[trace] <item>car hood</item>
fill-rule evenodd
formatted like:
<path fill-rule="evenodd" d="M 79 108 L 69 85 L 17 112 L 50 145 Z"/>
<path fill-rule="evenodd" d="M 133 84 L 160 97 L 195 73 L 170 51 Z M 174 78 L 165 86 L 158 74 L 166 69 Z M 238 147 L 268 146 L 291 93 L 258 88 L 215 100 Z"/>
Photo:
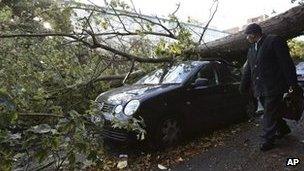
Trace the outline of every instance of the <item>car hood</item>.
<path fill-rule="evenodd" d="M 98 96 L 96 100 L 96 101 L 101 102 L 103 102 L 116 105 L 125 103 L 131 100 L 132 99 L 141 99 L 144 97 L 156 95 L 163 92 L 171 90 L 176 88 L 180 85 L 178 84 L 160 84 L 156 85 L 130 85 L 117 88 L 111 90 L 103 93 Z"/>
<path fill-rule="evenodd" d="M 304 70 L 302 69 L 296 69 L 297 76 L 298 75 L 304 75 Z"/>

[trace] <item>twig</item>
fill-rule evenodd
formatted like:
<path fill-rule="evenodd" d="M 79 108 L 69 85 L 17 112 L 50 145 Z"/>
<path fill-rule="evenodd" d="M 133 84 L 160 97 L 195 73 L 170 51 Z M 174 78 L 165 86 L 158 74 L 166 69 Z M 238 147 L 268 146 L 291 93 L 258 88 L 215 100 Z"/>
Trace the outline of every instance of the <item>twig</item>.
<path fill-rule="evenodd" d="M 31 157 L 27 148 L 25 149 L 27 156 L 27 162 L 26 166 L 25 171 L 27 171 L 29 167 L 31 162 L 30 161 Z"/>
<path fill-rule="evenodd" d="M 205 33 L 207 30 L 209 25 L 213 19 L 215 15 L 215 14 L 217 11 L 219 2 L 217 1 L 219 0 L 214 0 L 214 3 L 216 3 L 216 7 L 211 17 L 205 26 L 203 31 L 200 37 L 198 44 L 201 44 L 201 42 Z M 213 5 L 212 6 L 213 8 Z"/>
<path fill-rule="evenodd" d="M 127 29 L 121 18 L 118 14 L 117 12 L 111 4 L 110 6 L 114 12 L 116 16 L 120 22 L 123 27 L 123 28 L 127 33 L 131 32 L 128 30 Z"/>
<path fill-rule="evenodd" d="M 26 37 L 54 37 L 58 36 L 65 37 L 69 37 L 75 39 L 75 38 L 80 39 L 79 37 L 82 36 L 91 36 L 92 34 L 84 33 L 37 33 L 35 34 L 0 34 L 0 38 L 7 38 Z M 121 32 L 115 31 L 117 32 L 113 32 L 97 33 L 93 34 L 94 36 L 107 36 L 111 35 L 126 36 L 130 36 L 139 35 L 139 33 L 135 32 Z M 172 37 L 172 35 L 158 32 L 143 31 L 145 32 L 141 32 L 141 34 L 158 36 L 162 36 L 174 39 L 176 39 L 176 36 Z"/>
<path fill-rule="evenodd" d="M 150 23 L 154 25 L 157 25 L 164 29 L 169 34 L 171 38 L 176 39 L 176 36 L 174 34 L 173 35 L 169 29 L 160 23 L 154 22 L 154 21 L 149 19 L 143 15 L 139 15 L 139 14 L 134 15 L 134 13 L 123 11 L 121 10 L 117 10 L 115 9 L 116 12 L 118 11 L 120 12 L 119 15 L 122 16 L 130 18 L 137 18 Z M 96 10 L 98 12 L 104 13 L 104 14 L 116 16 L 117 14 L 117 13 L 113 12 L 115 13 L 107 12 L 105 9 L 107 8 L 99 7 L 100 10 L 92 9 L 93 8 L 75 7 L 70 7 L 72 8 L 86 10 Z"/>
<path fill-rule="evenodd" d="M 170 15 L 175 15 L 177 11 L 178 11 L 180 7 L 180 3 L 177 3 L 177 7 L 173 13 Z"/>
<path fill-rule="evenodd" d="M 18 115 L 23 116 L 39 116 L 50 117 L 48 116 L 53 117 L 57 117 L 62 118 L 65 116 L 50 113 L 21 113 Z"/>
<path fill-rule="evenodd" d="M 53 161 L 49 163 L 43 166 L 42 166 L 35 171 L 38 171 L 43 170 L 49 167 L 55 163 L 55 161 Z"/>
<path fill-rule="evenodd" d="M 132 72 L 134 68 L 135 62 L 135 60 L 132 60 L 132 63 L 130 69 L 128 73 L 124 79 L 122 83 L 125 84 L 125 82 Z"/>
<path fill-rule="evenodd" d="M 94 80 L 92 79 L 96 78 L 95 75 L 98 67 L 102 60 L 102 59 L 100 56 L 99 59 L 97 62 L 97 63 L 94 68 L 93 71 L 92 75 L 90 80 Z M 99 76 L 109 67 L 113 60 L 114 59 L 112 59 L 109 64 L 105 65 L 107 66 L 105 67 L 99 72 Z M 101 55 L 101 56 L 105 57 L 102 55 Z"/>

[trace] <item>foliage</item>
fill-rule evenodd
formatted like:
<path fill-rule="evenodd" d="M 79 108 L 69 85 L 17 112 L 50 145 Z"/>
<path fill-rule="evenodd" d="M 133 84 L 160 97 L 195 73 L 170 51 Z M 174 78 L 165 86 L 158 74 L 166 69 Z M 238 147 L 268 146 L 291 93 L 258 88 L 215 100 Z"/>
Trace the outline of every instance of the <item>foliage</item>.
<path fill-rule="evenodd" d="M 288 46 L 289 46 L 292 58 L 297 61 L 302 60 L 304 60 L 304 41 L 299 40 L 295 39 L 291 39 L 293 40 L 288 41 Z"/>
<path fill-rule="evenodd" d="M 102 142 L 95 131 L 100 131 L 102 126 L 92 123 L 89 118 L 93 115 L 100 114 L 93 99 L 100 93 L 107 90 L 114 85 L 115 81 L 97 81 L 101 76 L 118 75 L 129 72 L 131 62 L 116 54 L 87 46 L 82 40 L 92 43 L 92 36 L 83 36 L 81 40 L 77 40 L 65 37 L 17 37 L 0 39 L 0 145 L 0 170 L 10 170 L 19 167 L 23 169 L 37 170 L 49 167 L 58 170 L 64 168 L 74 169 L 87 167 L 91 165 L 103 168 L 107 163 L 107 158 L 102 147 Z M 115 15 L 110 16 L 88 10 L 80 12 L 73 8 L 78 7 L 88 7 L 73 1 L 61 1 L 45 0 L 39 1 L 25 0 L 21 1 L 15 0 L 1 0 L 0 5 L 0 22 L 1 34 L 34 34 L 54 32 L 68 34 L 85 30 L 89 33 L 93 31 L 105 32 L 121 27 L 113 22 L 120 18 Z M 177 18 L 172 14 L 169 21 L 160 22 L 175 26 L 173 32 L 177 36 L 171 38 L 157 39 L 146 32 L 157 32 L 162 26 L 141 19 L 136 22 L 138 25 L 134 31 L 135 35 L 131 38 L 112 36 L 104 37 L 103 41 L 120 50 L 133 55 L 147 57 L 168 56 L 173 57 L 177 60 L 182 60 L 183 51 L 190 46 L 194 45 L 190 32 L 181 25 L 176 28 Z M 113 120 L 113 127 L 126 129 L 132 131 L 138 132 L 139 139 L 144 139 L 145 132 L 144 127 L 144 120 L 133 118 L 126 124 Z M 129 5 L 121 1 L 115 0 L 108 4 L 109 8 L 115 8 L 125 10 L 131 10 Z M 147 65 L 143 63 L 135 63 L 135 70 L 150 71 L 161 64 Z M 90 30 L 92 26 L 97 30 Z M 46 27 L 47 23 L 51 27 Z"/>
<path fill-rule="evenodd" d="M 119 120 L 114 119 L 112 124 L 113 128 L 117 128 L 124 129 L 138 133 L 137 134 L 137 139 L 142 140 L 146 139 L 145 138 L 146 133 L 145 126 L 143 118 L 140 117 L 140 119 L 132 118 L 130 119 L 128 123 L 124 123 L 119 121 Z"/>
<path fill-rule="evenodd" d="M 59 169 L 62 165 L 66 165 L 65 160 L 69 161 L 68 165 L 73 168 L 79 165 L 77 155 L 82 154 L 92 161 L 97 161 L 97 155 L 102 156 L 98 153 L 103 153 L 101 149 L 102 143 L 95 138 L 91 138 L 88 133 L 86 123 L 88 123 L 85 113 L 89 108 L 89 103 L 90 99 L 94 99 L 98 93 L 107 89 L 108 85 L 105 83 L 98 83 L 91 85 L 72 88 L 67 87 L 82 81 L 90 80 L 87 76 L 92 77 L 97 75 L 92 72 L 99 72 L 101 65 L 96 62 L 101 60 L 101 55 L 77 43 L 69 43 L 69 40 L 60 37 L 48 38 L 37 38 L 19 38 L 5 39 L 1 40 L 0 61 L 1 68 L 0 73 L 1 100 L 0 123 L 1 130 L 0 135 L 0 170 L 10 170 L 17 167 L 30 168 L 38 168 L 44 165 Z M 18 33 L 45 32 L 44 22 L 49 22 L 56 31 L 64 31 L 69 32 L 68 22 L 70 15 L 68 9 L 54 2 L 46 1 L 35 1 L 34 5 L 31 1 L 2 1 L 0 6 L 4 6 L 0 12 L 1 26 L 6 33 Z M 41 22 L 36 19 L 41 17 Z M 87 59 L 89 55 L 92 59 Z M 19 163 L 23 160 L 27 161 Z"/>

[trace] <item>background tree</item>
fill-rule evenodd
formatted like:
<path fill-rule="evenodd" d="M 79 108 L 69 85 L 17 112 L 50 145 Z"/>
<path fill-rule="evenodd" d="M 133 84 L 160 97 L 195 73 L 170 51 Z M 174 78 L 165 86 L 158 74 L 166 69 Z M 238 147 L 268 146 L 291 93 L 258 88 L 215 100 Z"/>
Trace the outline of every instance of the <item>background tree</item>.
<path fill-rule="evenodd" d="M 288 42 L 288 43 L 290 50 L 292 58 L 296 61 L 302 61 L 304 58 L 304 41 L 299 40 L 295 39 L 293 39 Z"/>

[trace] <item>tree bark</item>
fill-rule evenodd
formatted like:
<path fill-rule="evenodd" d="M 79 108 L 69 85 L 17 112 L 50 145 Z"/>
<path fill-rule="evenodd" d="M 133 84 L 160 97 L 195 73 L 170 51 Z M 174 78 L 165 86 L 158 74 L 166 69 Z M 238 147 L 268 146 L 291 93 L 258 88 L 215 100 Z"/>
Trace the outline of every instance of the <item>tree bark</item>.
<path fill-rule="evenodd" d="M 246 39 L 244 32 L 245 31 L 241 31 L 235 34 L 230 35 L 220 39 L 200 45 L 199 48 L 194 50 L 198 54 L 200 58 L 222 58 L 231 61 L 235 60 L 239 60 L 244 61 L 246 57 L 247 51 L 249 44 Z M 274 34 L 278 35 L 287 40 L 288 39 L 296 37 L 304 34 L 304 5 L 300 5 L 293 8 L 285 12 L 260 23 L 259 23 L 263 30 L 264 34 Z"/>

